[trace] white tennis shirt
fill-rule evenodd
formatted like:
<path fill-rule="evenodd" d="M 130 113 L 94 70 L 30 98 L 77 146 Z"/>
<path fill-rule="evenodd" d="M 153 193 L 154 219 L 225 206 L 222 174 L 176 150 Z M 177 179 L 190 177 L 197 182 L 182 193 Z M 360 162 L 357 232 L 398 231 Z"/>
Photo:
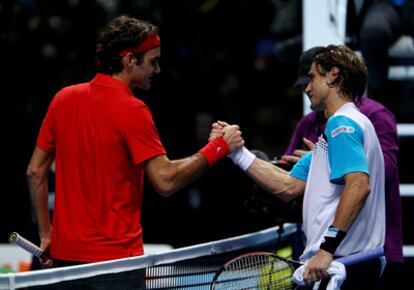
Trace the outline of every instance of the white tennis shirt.
<path fill-rule="evenodd" d="M 306 247 L 300 259 L 306 260 L 313 256 L 319 248 L 323 237 L 328 228 L 332 224 L 344 185 L 344 178 L 348 173 L 357 172 L 366 172 L 369 176 L 371 191 L 360 213 L 348 231 L 346 237 L 336 251 L 335 255 L 344 256 L 383 246 L 385 238 L 385 195 L 384 191 L 385 183 L 384 163 L 382 151 L 373 125 L 366 116 L 359 112 L 358 108 L 352 103 L 346 103 L 332 116 L 328 120 L 324 135 L 320 137 L 313 151 L 302 157 L 292 170 L 291 175 L 306 182 L 303 205 L 303 228 L 306 238 Z"/>

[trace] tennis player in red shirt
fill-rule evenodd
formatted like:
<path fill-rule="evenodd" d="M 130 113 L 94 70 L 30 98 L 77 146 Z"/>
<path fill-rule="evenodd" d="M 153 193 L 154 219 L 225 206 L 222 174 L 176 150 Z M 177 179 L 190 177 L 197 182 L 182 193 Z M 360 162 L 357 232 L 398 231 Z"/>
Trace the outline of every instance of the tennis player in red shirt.
<path fill-rule="evenodd" d="M 196 179 L 213 164 L 244 143 L 238 126 L 228 126 L 223 137 L 210 142 L 198 152 L 191 156 L 180 160 L 169 160 L 160 139 L 149 108 L 139 99 L 133 96 L 131 88 L 137 86 L 142 89 L 150 89 L 152 77 L 160 72 L 160 40 L 157 27 L 147 22 L 125 16 L 121 16 L 114 19 L 103 31 L 97 45 L 97 63 L 99 73 L 89 82 L 63 88 L 53 99 L 45 116 L 27 172 L 32 202 L 38 224 L 41 246 L 52 258 L 41 261 L 45 267 L 60 260 L 61 265 L 102 261 L 139 255 L 143 254 L 142 230 L 140 221 L 144 178 L 145 173 L 154 187 L 161 195 L 168 196 Z M 47 172 L 54 159 L 56 163 L 56 186 L 53 227 L 50 221 L 47 202 Z"/>

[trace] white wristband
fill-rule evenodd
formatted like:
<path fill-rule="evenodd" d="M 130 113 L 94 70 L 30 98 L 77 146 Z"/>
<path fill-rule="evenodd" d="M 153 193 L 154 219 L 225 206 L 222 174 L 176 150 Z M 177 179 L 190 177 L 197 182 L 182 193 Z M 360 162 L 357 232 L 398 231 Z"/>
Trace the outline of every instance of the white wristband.
<path fill-rule="evenodd" d="M 246 171 L 251 165 L 256 157 L 257 156 L 250 152 L 247 148 L 243 146 L 237 150 L 228 155 L 228 157 L 232 160 L 234 164 L 238 165 L 243 171 Z"/>

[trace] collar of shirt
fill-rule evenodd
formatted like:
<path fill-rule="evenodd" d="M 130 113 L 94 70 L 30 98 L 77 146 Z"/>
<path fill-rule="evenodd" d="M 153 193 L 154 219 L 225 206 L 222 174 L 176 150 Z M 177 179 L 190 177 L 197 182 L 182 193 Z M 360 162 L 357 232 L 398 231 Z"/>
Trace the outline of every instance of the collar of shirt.
<path fill-rule="evenodd" d="M 127 84 L 109 75 L 98 73 L 97 73 L 95 77 L 91 82 L 92 84 L 100 86 L 117 88 L 125 90 L 127 94 L 131 95 L 133 94 L 131 90 Z"/>

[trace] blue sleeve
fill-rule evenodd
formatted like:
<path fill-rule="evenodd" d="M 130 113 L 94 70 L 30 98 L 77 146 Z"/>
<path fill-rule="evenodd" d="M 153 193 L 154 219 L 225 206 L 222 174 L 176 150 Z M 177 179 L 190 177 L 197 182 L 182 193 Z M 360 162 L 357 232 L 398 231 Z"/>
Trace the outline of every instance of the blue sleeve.
<path fill-rule="evenodd" d="M 310 165 L 313 154 L 313 151 L 310 151 L 299 159 L 299 160 L 294 166 L 290 172 L 290 175 L 301 180 L 306 181 L 307 181 Z"/>
<path fill-rule="evenodd" d="M 362 129 L 355 121 L 345 116 L 340 115 L 332 117 L 328 120 L 325 132 L 328 142 L 328 156 L 331 170 L 330 175 L 330 182 L 337 184 L 344 184 L 344 176 L 353 172 L 364 172 L 368 174 L 368 164 L 364 150 L 364 137 Z"/>

